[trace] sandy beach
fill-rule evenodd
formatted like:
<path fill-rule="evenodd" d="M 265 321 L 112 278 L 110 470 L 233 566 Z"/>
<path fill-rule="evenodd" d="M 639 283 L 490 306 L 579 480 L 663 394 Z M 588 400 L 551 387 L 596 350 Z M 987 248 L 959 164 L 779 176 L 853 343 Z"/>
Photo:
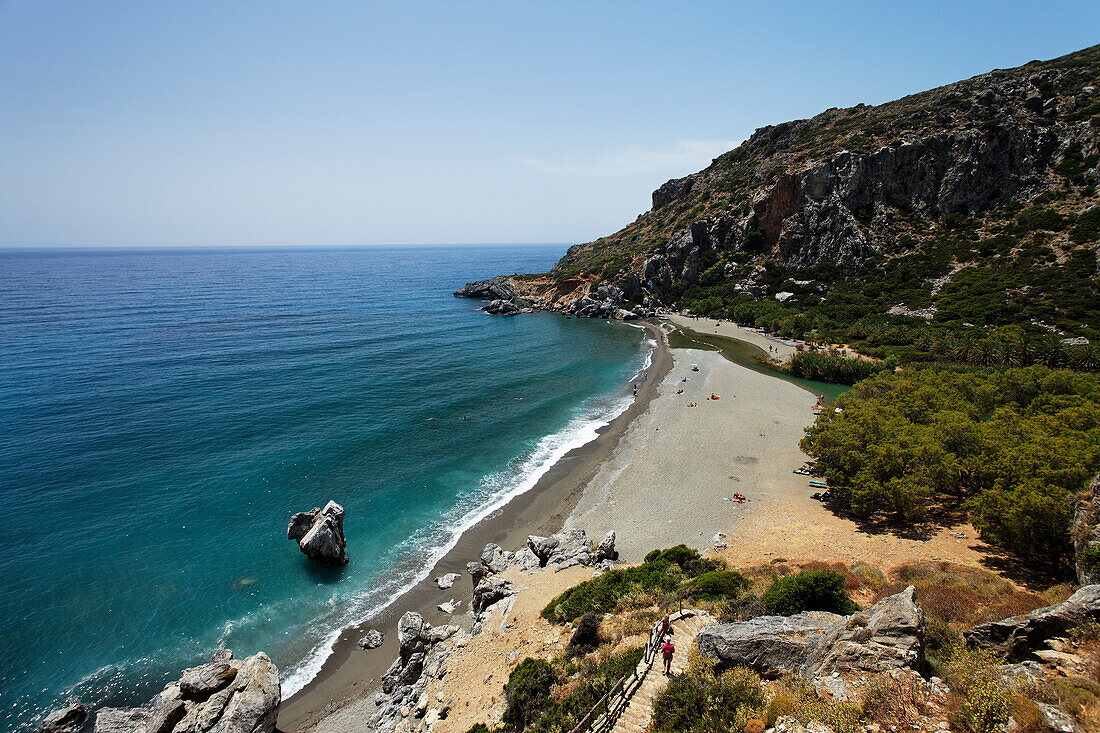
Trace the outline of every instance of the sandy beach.
<path fill-rule="evenodd" d="M 563 526 L 584 529 L 594 538 L 614 529 L 621 561 L 639 563 L 649 550 L 683 543 L 721 557 L 737 568 L 775 561 L 867 561 L 886 569 L 910 561 L 934 559 L 977 565 L 987 549 L 969 525 L 943 528 L 932 537 L 918 540 L 864 532 L 853 521 L 836 516 L 811 496 L 806 477 L 791 472 L 807 460 L 797 444 L 813 420 L 814 394 L 787 381 L 737 365 L 716 352 L 687 349 L 670 350 L 662 337 L 648 375 L 630 409 L 605 428 L 598 439 L 564 457 L 534 488 L 467 533 L 426 579 L 371 622 L 345 631 L 317 678 L 281 706 L 279 730 L 330 733 L 357 730 L 375 708 L 372 698 L 378 681 L 397 653 L 393 630 L 405 610 L 419 610 L 430 623 L 471 623 L 468 613 L 445 616 L 434 607 L 448 598 L 460 599 L 467 610 L 472 588 L 464 563 L 479 556 L 485 543 L 493 541 L 508 549 L 521 548 L 528 534 L 550 534 Z M 574 568 L 565 573 L 538 571 L 524 573 L 512 568 L 520 594 L 507 624 L 494 624 L 453 657 L 448 676 L 432 693 L 456 701 L 454 720 L 439 722 L 440 731 L 464 730 L 473 722 L 493 719 L 503 701 L 500 689 L 511 667 L 527 654 L 548 655 L 560 650 L 567 636 L 538 617 L 538 611 L 556 594 L 592 575 L 590 569 Z M 676 317 L 668 320 L 675 326 L 744 339 L 766 348 L 764 336 L 730 324 Z M 368 653 L 354 646 L 368 627 L 386 631 L 385 646 Z M 430 578 L 448 572 L 459 572 L 463 578 L 450 591 L 439 591 Z M 670 328 L 649 326 L 651 336 Z M 733 501 L 735 493 L 746 496 L 744 504 Z"/>

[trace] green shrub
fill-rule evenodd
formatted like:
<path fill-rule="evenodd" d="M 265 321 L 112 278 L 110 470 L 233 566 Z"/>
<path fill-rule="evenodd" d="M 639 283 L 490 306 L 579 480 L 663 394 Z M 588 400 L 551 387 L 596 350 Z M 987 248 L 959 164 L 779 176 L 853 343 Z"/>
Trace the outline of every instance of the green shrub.
<path fill-rule="evenodd" d="M 755 674 L 742 666 L 716 676 L 711 668 L 697 669 L 673 677 L 665 689 L 653 702 L 652 729 L 653 733 L 708 733 L 731 730 L 738 718 L 738 713 L 745 709 L 756 711 L 764 704 L 761 679 Z"/>
<path fill-rule="evenodd" d="M 1079 559 L 1082 568 L 1091 573 L 1100 570 L 1100 548 L 1088 547 L 1081 552 Z"/>
<path fill-rule="evenodd" d="M 550 621 L 566 622 L 575 620 L 586 613 L 602 614 L 614 611 L 620 600 L 633 594 L 652 592 L 661 593 L 671 593 L 681 586 L 684 581 L 717 569 L 722 565 L 719 561 L 701 558 L 698 552 L 682 545 L 665 550 L 655 550 L 649 553 L 641 566 L 614 569 L 567 590 L 549 602 L 542 612 L 542 616 Z"/>
<path fill-rule="evenodd" d="M 844 590 L 845 578 L 834 570 L 816 570 L 802 572 L 776 580 L 764 593 L 763 602 L 769 613 L 784 615 L 792 615 L 804 611 L 824 611 L 841 614 L 850 614 L 858 611 L 859 607 L 848 598 Z"/>
<path fill-rule="evenodd" d="M 891 364 L 884 361 L 871 361 L 859 359 L 850 359 L 842 357 L 810 352 L 800 352 L 793 355 L 785 367 L 785 371 L 793 376 L 825 382 L 851 385 L 862 379 L 890 368 Z"/>
<path fill-rule="evenodd" d="M 504 688 L 506 706 L 503 715 L 504 722 L 510 724 L 517 730 L 522 730 L 540 718 L 549 705 L 551 689 L 555 682 L 555 677 L 551 666 L 546 660 L 527 658 L 512 671 Z"/>
<path fill-rule="evenodd" d="M 688 582 L 683 590 L 684 597 L 706 600 L 733 599 L 737 597 L 752 583 L 739 572 L 724 570 L 718 570 L 705 573 Z"/>
<path fill-rule="evenodd" d="M 1072 240 L 1077 244 L 1088 244 L 1100 239 L 1100 207 L 1094 207 L 1081 214 L 1071 231 L 1070 235 Z"/>

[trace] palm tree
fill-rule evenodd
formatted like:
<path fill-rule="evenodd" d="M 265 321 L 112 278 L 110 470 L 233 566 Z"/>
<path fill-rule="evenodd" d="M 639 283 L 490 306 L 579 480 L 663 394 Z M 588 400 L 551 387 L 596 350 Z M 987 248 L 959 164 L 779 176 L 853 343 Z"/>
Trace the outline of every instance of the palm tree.
<path fill-rule="evenodd" d="M 1100 370 L 1100 353 L 1094 345 L 1090 344 L 1074 347 L 1072 351 L 1072 364 L 1079 370 L 1092 372 Z"/>
<path fill-rule="evenodd" d="M 1017 356 L 1016 360 L 1019 365 L 1025 367 L 1030 366 L 1034 359 L 1035 353 L 1035 343 L 1029 333 L 1025 331 L 1021 334 L 1020 339 L 1017 345 Z"/>
<path fill-rule="evenodd" d="M 1039 352 L 1037 360 L 1050 368 L 1056 368 L 1062 364 L 1066 357 L 1066 347 L 1061 338 L 1053 333 L 1040 339 L 1039 344 Z"/>
<path fill-rule="evenodd" d="M 977 339 L 973 331 L 967 331 L 956 341 L 953 355 L 958 361 L 968 363 L 977 343 Z"/>
<path fill-rule="evenodd" d="M 997 350 L 1000 364 L 1007 366 L 1011 366 L 1017 363 L 1017 357 L 1015 345 L 1010 342 L 1005 342 L 997 344 Z"/>
<path fill-rule="evenodd" d="M 999 345 L 994 341 L 986 339 L 977 343 L 974 349 L 971 353 L 970 360 L 973 364 L 986 367 L 993 366 L 1000 361 L 999 349 Z"/>

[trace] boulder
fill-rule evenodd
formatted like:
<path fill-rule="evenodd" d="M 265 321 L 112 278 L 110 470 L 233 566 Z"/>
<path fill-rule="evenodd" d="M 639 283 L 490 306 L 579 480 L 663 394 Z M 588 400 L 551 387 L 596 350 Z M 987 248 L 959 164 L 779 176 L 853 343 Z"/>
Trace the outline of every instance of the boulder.
<path fill-rule="evenodd" d="M 182 695 L 187 698 L 199 700 L 205 699 L 218 690 L 228 685 L 237 674 L 237 670 L 226 662 L 219 661 L 184 670 L 179 680 L 179 688 Z"/>
<path fill-rule="evenodd" d="M 516 593 L 508 579 L 490 576 L 481 581 L 474 589 L 471 604 L 473 612 L 476 617 L 489 607 L 501 600 Z"/>
<path fill-rule="evenodd" d="M 378 648 L 384 643 L 384 633 L 376 629 L 370 629 L 356 644 L 361 648 L 369 650 Z"/>
<path fill-rule="evenodd" d="M 778 678 L 786 671 L 802 669 L 808 657 L 810 644 L 843 622 L 843 616 L 824 612 L 803 612 L 792 616 L 760 616 L 746 621 L 726 624 L 714 623 L 703 628 L 697 639 L 700 651 L 705 656 L 717 662 L 722 668 L 745 664 L 766 678 Z"/>
<path fill-rule="evenodd" d="M 144 708 L 102 708 L 96 712 L 94 728 L 94 733 L 144 733 L 146 725 L 151 715 L 151 711 Z"/>
<path fill-rule="evenodd" d="M 508 553 L 495 543 L 488 543 L 484 549 L 481 558 L 482 563 L 491 573 L 498 573 L 502 572 L 508 568 L 514 556 L 512 553 Z"/>
<path fill-rule="evenodd" d="M 297 539 L 301 551 L 313 561 L 326 566 L 348 565 L 349 559 L 345 551 L 346 541 L 343 530 L 344 507 L 330 500 L 323 509 L 314 508 L 309 512 L 294 514 L 288 527 L 288 539 Z"/>
<path fill-rule="evenodd" d="M 440 590 L 446 590 L 451 588 L 460 577 L 459 573 L 449 573 L 435 579 L 435 583 Z"/>
<path fill-rule="evenodd" d="M 1081 733 L 1081 730 L 1076 721 L 1073 717 L 1062 709 L 1053 705 L 1042 703 L 1036 703 L 1039 710 L 1041 721 L 1044 727 L 1054 733 Z"/>
<path fill-rule="evenodd" d="M 529 536 L 527 542 L 527 546 L 540 561 L 540 565 L 544 566 L 559 544 L 558 540 L 553 537 L 547 537 Z"/>
<path fill-rule="evenodd" d="M 574 656 L 580 656 L 595 650 L 600 644 L 599 630 L 600 622 L 600 616 L 594 613 L 585 613 L 578 621 L 574 632 L 567 646 L 567 653 Z"/>
<path fill-rule="evenodd" d="M 278 671 L 267 655 L 261 652 L 244 660 L 233 683 L 233 693 L 213 729 L 219 733 L 274 733 L 281 693 Z"/>
<path fill-rule="evenodd" d="M 1068 600 L 1056 605 L 1037 609 L 1024 616 L 1013 617 L 976 626 L 964 634 L 965 640 L 981 648 L 994 650 L 1009 662 L 1015 662 L 1028 658 L 1034 652 L 1047 646 L 1046 641 L 1050 638 L 1063 635 L 1069 629 L 1082 623 L 1100 618 L 1100 583 L 1079 588 Z"/>
<path fill-rule="evenodd" d="M 810 644 L 803 674 L 808 679 L 835 673 L 878 673 L 906 667 L 918 670 L 922 668 L 925 630 L 923 612 L 916 602 L 914 586 L 910 586 L 901 592 L 883 599 L 863 611 L 847 617 Z"/>
<path fill-rule="evenodd" d="M 88 718 L 87 708 L 78 703 L 74 703 L 49 713 L 39 726 L 39 733 L 78 733 L 84 726 Z"/>
<path fill-rule="evenodd" d="M 170 733 L 174 727 L 184 716 L 186 712 L 185 703 L 181 700 L 175 700 L 174 702 L 166 704 L 154 710 L 146 725 L 146 733 Z"/>
<path fill-rule="evenodd" d="M 479 561 L 470 561 L 466 567 L 467 571 L 472 577 L 475 586 L 480 583 L 483 578 L 489 574 L 488 569 Z"/>
<path fill-rule="evenodd" d="M 593 561 L 598 562 L 605 560 L 618 560 L 618 553 L 615 548 L 616 536 L 615 531 L 610 530 L 591 555 Z"/>

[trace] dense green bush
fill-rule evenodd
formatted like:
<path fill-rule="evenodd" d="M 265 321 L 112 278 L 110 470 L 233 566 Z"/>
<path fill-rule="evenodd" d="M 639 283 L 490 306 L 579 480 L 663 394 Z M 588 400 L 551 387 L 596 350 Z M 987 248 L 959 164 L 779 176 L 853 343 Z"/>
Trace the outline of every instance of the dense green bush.
<path fill-rule="evenodd" d="M 859 607 L 848 598 L 844 590 L 845 578 L 834 570 L 816 570 L 802 572 L 778 579 L 765 591 L 762 601 L 770 614 L 791 615 L 805 611 L 824 611 L 841 614 L 850 614 L 858 611 Z"/>
<path fill-rule="evenodd" d="M 735 571 L 718 570 L 705 573 L 692 580 L 688 581 L 682 590 L 683 596 L 701 600 L 715 600 L 736 598 L 752 583 L 740 573 Z"/>
<path fill-rule="evenodd" d="M 669 593 L 680 587 L 684 581 L 721 567 L 718 561 L 701 558 L 697 552 L 683 545 L 661 551 L 657 549 L 649 553 L 643 563 L 638 566 L 614 569 L 567 590 L 552 600 L 542 611 L 542 616 L 548 620 L 563 622 L 572 621 L 587 613 L 603 614 L 613 611 L 621 598 L 629 594 L 646 592 Z"/>
<path fill-rule="evenodd" d="M 522 730 L 539 718 L 548 706 L 551 689 L 555 682 L 555 676 L 551 665 L 543 659 L 525 658 L 511 673 L 508 681 L 504 686 L 506 705 L 503 715 L 503 721 L 518 730 Z"/>
<path fill-rule="evenodd" d="M 717 731 L 741 730 L 734 724 L 748 711 L 758 711 L 764 704 L 761 679 L 743 666 L 717 675 L 708 669 L 690 671 L 672 678 L 665 689 L 653 702 L 652 729 L 654 733 L 713 733 Z"/>
<path fill-rule="evenodd" d="M 1035 560 L 1065 563 L 1073 557 L 1068 532 L 1073 497 L 1100 468 L 1100 380 L 1096 376 L 1035 366 L 983 372 L 921 367 L 877 375 L 861 382 L 836 402 L 842 411 L 822 414 L 808 431 L 801 446 L 818 461 L 837 497 L 859 516 L 883 510 L 902 521 L 921 519 L 933 499 L 964 505 L 985 540 Z"/>
<path fill-rule="evenodd" d="M 793 355 L 784 370 L 793 376 L 831 383 L 851 385 L 862 379 L 892 367 L 896 362 L 874 361 L 855 359 L 810 352 L 801 352 Z"/>
<path fill-rule="evenodd" d="M 634 647 L 615 653 L 608 653 L 605 646 L 603 652 L 595 655 L 596 659 L 564 667 L 560 670 L 556 688 L 542 708 L 541 713 L 527 729 L 531 733 L 558 733 L 572 729 L 619 679 L 633 671 L 641 660 L 643 653 L 643 647 Z M 575 671 L 576 677 L 569 677 Z"/>

